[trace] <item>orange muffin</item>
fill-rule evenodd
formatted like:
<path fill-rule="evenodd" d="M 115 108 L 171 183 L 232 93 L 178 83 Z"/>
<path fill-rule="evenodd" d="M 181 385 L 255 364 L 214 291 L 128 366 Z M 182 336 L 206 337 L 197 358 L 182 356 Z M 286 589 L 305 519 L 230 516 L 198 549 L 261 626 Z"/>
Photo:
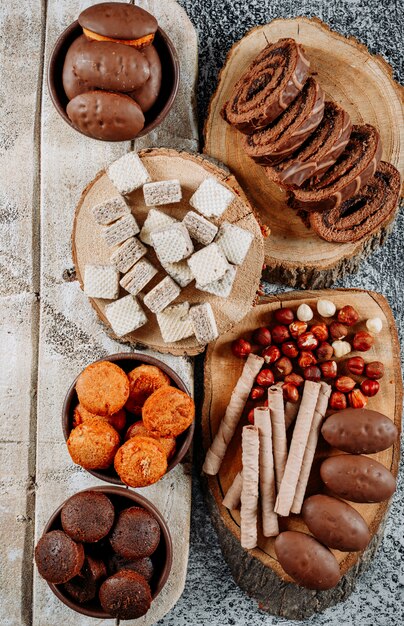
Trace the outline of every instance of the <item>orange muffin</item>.
<path fill-rule="evenodd" d="M 107 422 L 96 417 L 87 420 L 72 430 L 67 442 L 68 450 L 73 461 L 75 463 L 86 469 L 106 469 L 112 464 L 115 455 L 120 443 L 120 438 L 116 430 Z"/>
<path fill-rule="evenodd" d="M 129 399 L 126 404 L 127 410 L 138 416 L 141 416 L 143 406 L 148 397 L 155 391 L 163 386 L 170 385 L 170 379 L 162 370 L 155 366 L 143 364 L 132 370 L 128 375 L 130 387 Z"/>
<path fill-rule="evenodd" d="M 195 406 L 192 398 L 182 391 L 173 387 L 162 387 L 153 393 L 145 402 L 142 413 L 144 426 L 150 431 L 164 437 L 169 436 L 176 437 L 184 431 L 192 424 L 195 414 Z"/>
<path fill-rule="evenodd" d="M 83 405 L 79 404 L 74 408 L 73 421 L 73 427 L 77 426 L 89 419 L 97 417 L 106 421 L 114 428 L 119 431 L 121 431 L 125 428 L 126 422 L 126 411 L 123 409 L 121 409 L 112 415 L 102 416 L 91 413 L 85 409 Z"/>
<path fill-rule="evenodd" d="M 125 444 L 120 447 L 115 456 L 114 465 L 116 471 L 123 482 L 129 486 L 134 487 L 142 487 L 150 485 L 158 481 L 165 473 L 167 469 L 167 458 L 166 453 L 159 441 L 150 437 L 137 436 L 128 440 Z"/>
<path fill-rule="evenodd" d="M 126 441 L 136 436 L 142 436 L 151 437 L 157 440 L 165 450 L 168 460 L 172 457 L 176 447 L 176 441 L 174 437 L 160 437 L 153 433 L 152 433 L 145 428 L 143 421 L 137 421 L 129 427 L 126 433 L 125 437 L 125 441 Z"/>
<path fill-rule="evenodd" d="M 89 412 L 100 416 L 112 415 L 121 409 L 125 404 L 129 396 L 129 381 L 125 372 L 114 363 L 106 361 L 101 361 L 89 365 L 80 375 L 77 380 L 76 389 L 80 404 Z"/>

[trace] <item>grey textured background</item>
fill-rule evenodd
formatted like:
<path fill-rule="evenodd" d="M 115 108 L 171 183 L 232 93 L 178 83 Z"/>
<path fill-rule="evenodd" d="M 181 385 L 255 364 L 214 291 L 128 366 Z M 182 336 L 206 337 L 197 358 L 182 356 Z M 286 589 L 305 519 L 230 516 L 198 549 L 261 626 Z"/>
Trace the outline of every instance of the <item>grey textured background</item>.
<path fill-rule="evenodd" d="M 202 128 L 209 100 L 216 86 L 218 73 L 232 44 L 239 39 L 253 26 L 266 23 L 277 17 L 317 16 L 338 32 L 355 37 L 366 45 L 371 52 L 383 55 L 393 67 L 394 75 L 397 80 L 403 79 L 403 3 L 397 0 L 301 0 L 266 1 L 252 0 L 178 0 L 188 13 L 198 32 L 200 73 L 198 94 L 200 127 Z M 160 626 L 209 626 L 295 624 L 299 623 L 273 617 L 260 611 L 256 603 L 245 595 L 235 584 L 221 554 L 216 535 L 206 511 L 197 476 L 194 479 L 190 558 L 186 587 L 182 598 L 168 615 L 159 622 Z M 401 470 L 398 486 L 389 517 L 383 541 L 373 565 L 361 579 L 356 590 L 346 602 L 308 620 L 301 624 L 332 626 L 339 624 L 351 626 L 397 626 L 404 623 L 404 504 L 403 473 Z M 401 342 L 404 346 L 404 267 L 403 248 L 404 218 L 400 215 L 393 234 L 383 248 L 369 257 L 363 264 L 360 273 L 343 280 L 335 286 L 367 288 L 380 292 L 386 296 L 393 310 L 399 330 Z M 268 293 L 282 290 L 282 286 L 265 284 L 265 289 Z"/>

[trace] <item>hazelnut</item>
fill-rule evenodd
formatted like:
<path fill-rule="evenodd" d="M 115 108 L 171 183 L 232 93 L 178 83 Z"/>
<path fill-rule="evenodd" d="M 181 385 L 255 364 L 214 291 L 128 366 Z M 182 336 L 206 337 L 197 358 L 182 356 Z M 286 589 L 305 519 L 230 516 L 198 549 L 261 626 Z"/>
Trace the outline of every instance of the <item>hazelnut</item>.
<path fill-rule="evenodd" d="M 346 361 L 346 367 L 348 371 L 352 374 L 359 376 L 361 376 L 363 373 L 365 367 L 365 363 L 363 358 L 358 356 L 354 357 L 352 357 Z"/>
<path fill-rule="evenodd" d="M 284 355 L 290 358 L 294 358 L 298 356 L 299 352 L 295 342 L 293 341 L 286 341 L 288 342 L 284 342 L 281 346 L 281 349 Z"/>
<path fill-rule="evenodd" d="M 368 397 L 372 397 L 376 395 L 380 389 L 380 385 L 378 381 L 376 380 L 372 380 L 366 379 L 361 383 L 360 388 L 363 394 Z"/>
<path fill-rule="evenodd" d="M 328 343 L 326 342 L 322 342 L 318 348 L 316 352 L 317 358 L 321 361 L 326 360 L 330 360 L 332 357 L 334 353 L 333 347 Z"/>
<path fill-rule="evenodd" d="M 285 356 L 283 356 L 273 365 L 275 372 L 280 376 L 285 376 L 293 372 L 293 367 L 291 362 L 289 358 Z"/>
<path fill-rule="evenodd" d="M 325 317 L 331 317 L 335 314 L 336 310 L 336 306 L 335 305 L 332 301 L 325 299 L 319 299 L 317 303 L 317 310 L 320 316 Z"/>
<path fill-rule="evenodd" d="M 303 377 L 295 373 L 291 373 L 291 374 L 285 376 L 284 381 L 286 383 L 291 383 L 297 387 L 299 387 L 303 385 L 304 381 Z"/>
<path fill-rule="evenodd" d="M 252 341 L 257 344 L 261 346 L 266 347 L 270 345 L 271 343 L 271 334 L 268 328 L 264 327 L 262 327 L 255 330 L 252 337 Z"/>
<path fill-rule="evenodd" d="M 383 325 L 382 320 L 378 317 L 374 317 L 376 318 L 371 318 L 366 321 L 366 326 L 369 332 L 373 333 L 374 334 L 378 334 L 381 332 Z"/>
<path fill-rule="evenodd" d="M 374 338 L 368 332 L 364 331 L 359 331 L 361 332 L 356 333 L 353 339 L 353 346 L 354 350 L 359 351 L 368 351 L 372 346 L 374 342 Z"/>
<path fill-rule="evenodd" d="M 332 322 L 330 325 L 329 329 L 331 336 L 334 340 L 342 339 L 347 336 L 348 332 L 348 327 L 343 324 L 339 322 Z"/>
<path fill-rule="evenodd" d="M 383 363 L 378 361 L 373 361 L 375 362 L 368 363 L 365 368 L 365 373 L 366 377 L 370 379 L 375 380 L 382 378 L 384 375 L 384 367 Z"/>
<path fill-rule="evenodd" d="M 316 365 L 317 361 L 317 360 L 313 353 L 308 351 L 302 351 L 299 356 L 298 359 L 298 365 L 303 369 L 312 365 Z"/>
<path fill-rule="evenodd" d="M 265 363 L 270 364 L 275 362 L 281 357 L 281 353 L 279 348 L 276 346 L 269 346 L 263 350 L 262 353 Z"/>
<path fill-rule="evenodd" d="M 305 380 L 313 381 L 318 383 L 321 379 L 321 373 L 320 369 L 316 366 L 309 366 L 304 369 L 303 374 Z"/>
<path fill-rule="evenodd" d="M 337 317 L 338 321 L 347 326 L 352 326 L 357 323 L 359 319 L 359 315 L 357 311 L 352 306 L 348 305 L 338 311 L 338 315 Z"/>
<path fill-rule="evenodd" d="M 331 394 L 329 402 L 329 407 L 334 410 L 343 410 L 347 408 L 347 401 L 346 397 L 343 393 L 336 391 Z"/>
<path fill-rule="evenodd" d="M 345 393 L 347 393 L 353 390 L 356 384 L 356 382 L 351 378 L 347 376 L 340 376 L 335 382 L 335 388 L 339 391 Z"/>
<path fill-rule="evenodd" d="M 334 355 L 337 359 L 338 358 L 342 357 L 351 352 L 351 346 L 349 342 L 341 340 L 337 340 L 332 343 L 332 347 L 334 351 Z"/>
<path fill-rule="evenodd" d="M 324 378 L 329 379 L 333 379 L 337 377 L 337 364 L 334 360 L 331 360 L 323 362 L 319 365 L 320 368 Z"/>
<path fill-rule="evenodd" d="M 274 376 L 273 372 L 269 369 L 262 369 L 258 374 L 256 378 L 256 380 L 257 384 L 263 387 L 267 387 L 271 386 L 274 382 Z"/>
<path fill-rule="evenodd" d="M 251 391 L 250 393 L 250 397 L 252 400 L 256 400 L 261 399 L 264 395 L 265 394 L 265 390 L 263 387 L 257 386 L 253 386 Z"/>
<path fill-rule="evenodd" d="M 360 389 L 354 389 L 348 394 L 348 398 L 350 406 L 353 408 L 358 409 L 363 408 L 366 406 L 367 402 L 367 398 L 365 397 Z"/>
<path fill-rule="evenodd" d="M 285 383 L 282 388 L 283 392 L 283 396 L 285 400 L 290 402 L 295 403 L 299 401 L 299 393 L 297 387 L 291 383 Z"/>
<path fill-rule="evenodd" d="M 312 325 L 310 328 L 310 332 L 312 332 L 320 342 L 325 341 L 328 339 L 329 333 L 327 325 L 324 323 L 319 323 Z"/>
<path fill-rule="evenodd" d="M 310 321 L 313 317 L 313 312 L 310 306 L 304 303 L 298 307 L 297 312 L 297 316 L 298 320 L 306 322 Z"/>
<path fill-rule="evenodd" d="M 233 353 L 237 357 L 242 358 L 246 358 L 251 353 L 252 349 L 250 342 L 244 339 L 240 338 L 232 342 L 231 348 Z"/>
<path fill-rule="evenodd" d="M 303 350 L 312 351 L 317 348 L 319 344 L 318 340 L 314 334 L 310 332 L 306 332 L 299 336 L 297 340 L 297 344 L 299 349 Z"/>
<path fill-rule="evenodd" d="M 300 321 L 294 321 L 296 322 L 292 322 L 289 326 L 289 329 L 291 336 L 295 339 L 306 331 L 308 326 L 306 322 Z"/>
<path fill-rule="evenodd" d="M 290 339 L 290 334 L 287 326 L 283 325 L 277 325 L 273 327 L 272 332 L 272 339 L 274 343 L 279 344 L 284 342 Z"/>
<path fill-rule="evenodd" d="M 248 421 L 250 424 L 254 425 L 254 408 L 250 410 L 247 417 Z"/>
<path fill-rule="evenodd" d="M 294 321 L 294 312 L 289 308 L 283 308 L 275 310 L 274 315 L 275 319 L 279 324 L 283 324 L 288 325 Z"/>

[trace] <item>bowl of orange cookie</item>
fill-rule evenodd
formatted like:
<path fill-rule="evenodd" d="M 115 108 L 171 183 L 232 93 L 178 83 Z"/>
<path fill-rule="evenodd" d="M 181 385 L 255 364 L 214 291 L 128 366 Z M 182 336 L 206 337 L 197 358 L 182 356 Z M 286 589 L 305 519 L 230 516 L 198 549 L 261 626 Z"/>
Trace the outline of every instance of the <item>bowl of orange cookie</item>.
<path fill-rule="evenodd" d="M 194 431 L 195 405 L 183 380 L 165 363 L 151 356 L 136 352 L 115 354 L 89 364 L 74 380 L 66 395 L 62 412 L 63 431 L 69 453 L 74 463 L 81 466 L 97 478 L 113 484 L 124 484 L 134 488 L 147 486 L 155 483 L 182 460 L 190 447 Z"/>

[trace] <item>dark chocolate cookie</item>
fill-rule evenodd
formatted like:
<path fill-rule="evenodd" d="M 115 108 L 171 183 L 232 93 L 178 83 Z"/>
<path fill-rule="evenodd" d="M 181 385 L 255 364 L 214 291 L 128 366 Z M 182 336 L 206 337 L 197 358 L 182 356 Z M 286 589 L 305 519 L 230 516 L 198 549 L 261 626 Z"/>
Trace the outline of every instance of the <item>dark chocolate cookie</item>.
<path fill-rule="evenodd" d="M 128 559 L 137 559 L 149 556 L 156 550 L 160 540 L 160 527 L 156 519 L 148 512 L 144 509 L 139 507 L 131 507 L 121 512 L 110 536 L 110 542 L 113 549 L 116 553 Z"/>
<path fill-rule="evenodd" d="M 107 573 L 106 567 L 103 561 L 95 559 L 87 554 L 84 564 L 78 576 L 76 576 L 65 584 L 64 587 L 66 591 L 72 598 L 72 599 L 81 604 L 92 600 L 96 595 L 99 582 L 106 577 Z"/>
<path fill-rule="evenodd" d="M 42 536 L 39 541 L 35 549 L 35 559 L 38 570 L 41 576 L 49 582 L 57 584 L 65 583 L 79 574 L 84 562 L 84 550 L 82 545 L 75 542 L 66 534 L 60 530 L 54 530 Z"/>
<path fill-rule="evenodd" d="M 94 491 L 84 491 L 76 494 L 69 499 L 62 508 L 61 515 L 61 521 L 63 529 L 70 537 L 76 541 L 92 543 L 98 541 L 107 535 L 110 531 L 114 522 L 115 514 L 113 505 L 107 496 L 100 492 Z"/>
<path fill-rule="evenodd" d="M 134 619 L 142 616 L 147 613 L 150 607 L 152 598 L 150 588 L 143 576 L 131 570 L 121 570 L 116 574 L 106 579 L 101 586 L 99 593 L 99 598 L 103 609 L 113 617 L 124 619 Z"/>

